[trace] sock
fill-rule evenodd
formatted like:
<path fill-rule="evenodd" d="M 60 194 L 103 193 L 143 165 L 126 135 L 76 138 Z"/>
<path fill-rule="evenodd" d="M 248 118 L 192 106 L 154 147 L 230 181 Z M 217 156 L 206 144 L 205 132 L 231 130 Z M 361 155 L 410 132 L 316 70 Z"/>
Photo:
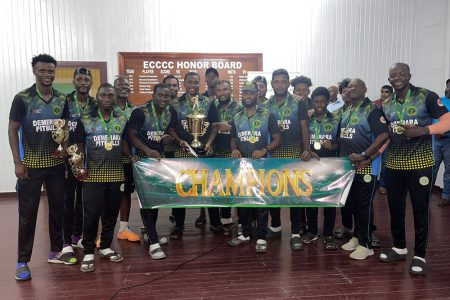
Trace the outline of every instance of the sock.
<path fill-rule="evenodd" d="M 120 221 L 119 233 L 120 232 L 122 232 L 128 229 L 128 222 Z"/>
<path fill-rule="evenodd" d="M 221 218 L 221 223 L 224 225 L 231 224 L 233 222 L 232 218 Z"/>
<path fill-rule="evenodd" d="M 420 267 L 418 266 L 414 266 L 410 269 L 416 272 L 421 272 L 424 270 Z M 425 264 L 426 262 L 425 258 L 420 257 L 416 256 L 415 255 L 413 259 L 417 259 L 423 261 Z"/>
<path fill-rule="evenodd" d="M 26 271 L 24 272 L 23 272 L 17 276 L 18 278 L 23 279 L 29 278 L 31 275 L 31 273 Z M 16 270 L 23 267 L 27 266 L 27 263 L 25 263 L 17 262 L 16 266 Z"/>
<path fill-rule="evenodd" d="M 158 248 L 160 248 L 160 244 L 158 243 L 157 243 L 150 245 L 150 246 L 149 250 L 152 251 Z"/>
<path fill-rule="evenodd" d="M 111 253 L 115 252 L 110 248 L 105 248 L 107 249 L 100 249 L 99 251 L 102 255 L 106 255 L 110 253 Z"/>
<path fill-rule="evenodd" d="M 256 243 L 262 245 L 263 245 L 267 244 L 266 240 L 262 239 L 258 239 Z"/>
<path fill-rule="evenodd" d="M 393 247 L 392 249 L 396 252 L 398 253 L 396 254 L 405 255 L 409 252 L 408 251 L 407 248 L 403 248 L 403 249 Z"/>
<path fill-rule="evenodd" d="M 83 259 L 83 261 L 87 261 L 94 260 L 94 254 L 86 254 Z"/>
<path fill-rule="evenodd" d="M 292 234 L 291 237 L 292 238 L 296 237 L 300 238 L 300 234 Z"/>
<path fill-rule="evenodd" d="M 276 232 L 280 232 L 282 228 L 281 226 L 275 227 L 269 226 L 271 227 L 269 227 L 271 231 Z"/>
<path fill-rule="evenodd" d="M 238 238 L 238 239 L 248 241 L 246 240 L 250 240 L 250 236 L 246 237 L 245 237 L 242 235 L 241 234 Z"/>

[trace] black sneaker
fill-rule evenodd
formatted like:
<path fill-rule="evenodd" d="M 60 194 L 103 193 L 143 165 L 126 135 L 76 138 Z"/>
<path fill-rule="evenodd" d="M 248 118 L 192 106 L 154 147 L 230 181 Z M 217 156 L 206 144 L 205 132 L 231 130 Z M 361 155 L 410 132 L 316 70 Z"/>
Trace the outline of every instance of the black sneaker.
<path fill-rule="evenodd" d="M 173 239 L 180 239 L 182 236 L 182 230 L 176 227 L 175 227 L 170 234 L 170 238 Z"/>
<path fill-rule="evenodd" d="M 338 247 L 334 238 L 334 236 L 325 236 L 324 240 L 325 248 L 328 250 L 334 250 L 338 249 Z"/>
<path fill-rule="evenodd" d="M 304 248 L 304 244 L 301 239 L 300 237 L 295 236 L 290 238 L 290 245 L 292 250 L 303 250 Z"/>
<path fill-rule="evenodd" d="M 231 231 L 230 229 L 225 227 L 222 225 L 212 226 L 211 224 L 210 229 L 213 233 L 218 235 L 229 236 L 231 235 Z"/>
<path fill-rule="evenodd" d="M 306 232 L 306 233 L 302 238 L 303 242 L 307 244 L 308 244 L 318 239 L 318 235 L 316 234 L 314 234 L 310 232 Z"/>

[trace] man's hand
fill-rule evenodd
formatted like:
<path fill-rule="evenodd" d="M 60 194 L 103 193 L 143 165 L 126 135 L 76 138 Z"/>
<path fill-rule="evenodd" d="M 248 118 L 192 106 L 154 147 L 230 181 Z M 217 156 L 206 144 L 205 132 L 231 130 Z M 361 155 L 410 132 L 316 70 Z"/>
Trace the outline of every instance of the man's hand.
<path fill-rule="evenodd" d="M 150 149 L 147 148 L 145 152 L 145 155 L 150 158 L 155 158 L 159 160 L 160 159 L 161 159 L 160 153 L 158 151 Z"/>
<path fill-rule="evenodd" d="M 24 165 L 22 161 L 15 163 L 15 173 L 16 177 L 20 180 L 24 180 L 29 178 L 28 173 L 27 167 Z"/>
<path fill-rule="evenodd" d="M 355 168 L 359 170 L 360 169 L 362 169 L 366 167 L 372 163 L 373 162 L 369 159 L 364 159 L 366 160 L 359 161 L 354 163 Z"/>
<path fill-rule="evenodd" d="M 429 129 L 426 127 L 421 127 L 408 124 L 396 124 L 399 126 L 405 129 L 405 133 L 409 139 L 410 139 L 426 135 L 429 135 Z"/>
<path fill-rule="evenodd" d="M 231 131 L 231 126 L 228 122 L 224 121 L 222 122 L 220 122 L 216 123 L 217 128 L 219 133 L 227 133 Z"/>
<path fill-rule="evenodd" d="M 240 151 L 236 149 L 237 150 L 233 150 L 231 154 L 232 158 L 236 159 L 238 158 L 242 158 L 241 152 Z"/>
<path fill-rule="evenodd" d="M 323 140 L 325 141 L 321 142 L 322 147 L 324 147 L 324 149 L 329 150 L 333 150 L 332 148 L 332 144 L 330 140 Z"/>
<path fill-rule="evenodd" d="M 206 144 L 204 150 L 206 151 L 206 155 L 211 154 L 213 150 L 212 146 L 208 144 Z"/>
<path fill-rule="evenodd" d="M 181 149 L 186 153 L 190 150 L 188 150 L 189 148 L 189 146 L 187 142 L 185 141 L 181 141 L 180 144 Z"/>
<path fill-rule="evenodd" d="M 257 150 L 253 151 L 252 156 L 253 159 L 259 159 L 263 157 L 267 154 L 268 150 L 266 150 L 265 148 L 261 150 Z"/>
<path fill-rule="evenodd" d="M 163 144 L 167 144 L 171 143 L 174 139 L 171 135 L 167 134 L 163 134 L 162 136 L 162 140 Z"/>
<path fill-rule="evenodd" d="M 307 150 L 303 151 L 303 152 L 300 157 L 302 159 L 300 160 L 307 161 L 311 158 L 312 153 L 311 155 L 311 151 Z"/>
<path fill-rule="evenodd" d="M 360 154 L 353 153 L 349 155 L 349 158 L 353 163 L 357 163 L 362 161 L 366 159 Z"/>

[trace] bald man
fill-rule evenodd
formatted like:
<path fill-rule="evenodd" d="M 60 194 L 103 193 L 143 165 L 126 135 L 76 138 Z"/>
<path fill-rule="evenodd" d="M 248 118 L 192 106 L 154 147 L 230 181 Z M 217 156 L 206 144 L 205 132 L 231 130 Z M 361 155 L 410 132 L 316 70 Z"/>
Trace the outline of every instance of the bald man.
<path fill-rule="evenodd" d="M 328 103 L 327 110 L 331 113 L 332 113 L 340 108 L 344 105 L 344 101 L 343 100 L 338 98 L 338 93 L 339 91 L 337 86 L 330 86 L 328 89 L 330 96 L 329 105 Z"/>
<path fill-rule="evenodd" d="M 389 70 L 389 82 L 394 89 L 394 93 L 382 103 L 382 109 L 390 125 L 391 135 L 391 140 L 387 150 L 385 178 L 391 221 L 391 232 L 393 239 L 393 248 L 381 253 L 379 259 L 384 262 L 396 262 L 406 260 L 408 251 L 406 247 L 405 230 L 405 209 L 406 195 L 409 190 L 413 213 L 415 230 L 415 238 L 414 257 L 409 268 L 410 273 L 416 275 L 425 275 L 427 271 L 425 258 L 427 245 L 429 214 L 428 210 L 433 178 L 434 159 L 433 158 L 431 134 L 443 132 L 448 123 L 450 115 L 437 94 L 426 89 L 413 86 L 410 82 L 411 76 L 409 65 L 402 63 L 395 63 Z M 438 119 L 442 125 L 432 124 L 433 119 Z"/>

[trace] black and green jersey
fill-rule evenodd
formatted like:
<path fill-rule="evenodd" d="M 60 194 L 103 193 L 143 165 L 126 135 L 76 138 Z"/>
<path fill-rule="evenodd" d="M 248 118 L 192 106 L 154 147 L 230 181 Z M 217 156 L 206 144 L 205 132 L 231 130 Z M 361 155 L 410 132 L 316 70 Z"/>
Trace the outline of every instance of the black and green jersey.
<path fill-rule="evenodd" d="M 83 115 L 90 115 L 96 108 L 96 103 L 93 97 L 89 96 L 87 101 L 86 106 L 82 107 L 79 103 L 76 97 L 76 93 L 75 91 L 67 95 L 67 99 L 69 110 L 69 114 L 70 114 L 68 123 L 69 135 L 69 144 L 73 144 L 74 135 L 78 122 Z"/>
<path fill-rule="evenodd" d="M 136 130 L 140 141 L 150 149 L 158 151 L 159 153 L 163 152 L 162 136 L 170 126 L 172 127 L 176 126 L 177 119 L 175 110 L 170 105 L 164 108 L 160 116 L 157 115 L 156 110 L 153 105 L 153 101 L 149 101 L 145 106 L 135 109 L 132 114 L 128 124 L 129 128 Z M 136 154 L 140 157 L 145 157 L 145 154 L 136 148 Z"/>
<path fill-rule="evenodd" d="M 337 143 L 337 138 L 339 123 L 339 119 L 335 118 L 332 114 L 327 111 L 322 120 L 319 122 L 313 114 L 309 123 L 310 141 L 310 149 L 316 153 L 320 157 L 337 157 L 337 151 L 327 150 L 320 144 L 326 140 L 330 140 L 333 144 Z M 320 149 L 316 149 L 317 146 Z"/>
<path fill-rule="evenodd" d="M 53 157 L 54 152 L 58 148 L 58 144 L 52 139 L 52 132 L 55 128 L 53 124 L 54 120 L 59 119 L 63 119 L 67 120 L 69 117 L 69 111 L 66 96 L 53 89 L 53 98 L 48 102 L 40 97 L 36 89 L 36 84 L 22 91 L 15 96 L 11 107 L 9 119 L 13 121 L 21 123 L 21 132 L 20 130 L 22 144 L 24 151 L 23 164 L 30 168 L 45 168 L 55 166 L 64 163 L 63 159 Z"/>
<path fill-rule="evenodd" d="M 307 108 L 304 101 L 299 100 L 296 96 L 288 93 L 287 97 L 283 105 L 279 106 L 277 103 L 275 96 L 272 96 L 263 107 L 269 110 L 275 117 L 280 128 L 281 138 L 281 145 L 272 153 L 272 157 L 277 158 L 300 158 L 302 147 L 302 135 L 300 121 L 304 120 L 308 120 Z"/>
<path fill-rule="evenodd" d="M 180 97 L 178 102 L 171 103 L 173 107 L 177 113 L 177 123 L 175 129 L 177 133 L 181 139 L 190 143 L 193 141 L 192 135 L 187 132 L 184 127 L 187 125 L 187 116 L 192 113 L 192 107 L 187 98 L 185 93 Z M 203 96 L 199 96 L 199 113 L 205 114 L 210 125 L 207 130 L 206 134 L 198 139 L 204 144 L 207 142 L 209 134 L 211 130 L 212 124 L 218 122 L 218 115 L 216 107 L 213 104 L 212 100 L 208 98 Z"/>
<path fill-rule="evenodd" d="M 85 143 L 86 159 L 85 163 L 88 174 L 88 178 L 83 181 L 88 182 L 120 182 L 124 181 L 124 173 L 122 159 L 122 150 L 121 145 L 125 130 L 127 120 L 124 115 L 118 115 L 114 111 L 108 122 L 104 121 L 100 117 L 98 110 L 94 110 L 91 115 L 84 115 L 81 119 L 80 126 L 77 127 L 77 142 Z M 109 148 L 107 145 L 111 143 Z"/>
<path fill-rule="evenodd" d="M 239 112 L 243 109 L 242 105 L 233 100 L 231 100 L 229 104 L 224 109 L 220 108 L 220 102 L 217 98 L 214 102 L 214 104 L 218 112 L 219 122 L 227 122 L 231 124 L 233 117 Z M 231 153 L 230 143 L 231 139 L 231 132 L 229 131 L 227 132 L 218 132 L 215 141 L 215 145 L 216 157 L 221 156 L 229 157 Z"/>
<path fill-rule="evenodd" d="M 374 141 L 377 136 L 382 133 L 388 132 L 388 128 L 387 123 L 381 111 L 373 102 L 366 98 L 355 107 L 347 109 L 343 114 L 340 120 L 340 132 L 338 141 L 340 145 L 340 157 L 346 157 L 353 153 L 360 154 L 366 150 Z M 380 156 L 365 168 L 356 171 L 357 174 L 378 175 L 380 164 Z"/>
<path fill-rule="evenodd" d="M 425 89 L 411 86 L 404 102 L 400 104 L 395 94 L 392 95 L 382 103 L 382 109 L 390 125 L 391 133 L 391 140 L 387 150 L 386 167 L 398 170 L 409 170 L 426 168 L 434 165 L 434 160 L 432 150 L 432 136 L 424 136 L 411 139 L 407 139 L 407 136 L 397 124 L 407 124 L 424 127 L 432 124 L 433 120 L 438 118 L 448 112 L 437 94 Z"/>
<path fill-rule="evenodd" d="M 125 104 L 125 107 L 123 111 L 117 104 L 114 109 L 114 113 L 118 116 L 122 116 L 122 115 L 126 117 L 127 121 L 130 119 L 132 113 L 136 108 L 136 106 L 131 103 L 127 101 Z M 131 160 L 126 156 L 124 154 L 122 157 L 122 162 L 125 164 L 131 164 Z M 130 146 L 130 150 L 131 152 L 131 148 Z"/>
<path fill-rule="evenodd" d="M 270 144 L 272 134 L 280 132 L 280 129 L 277 123 L 275 116 L 266 109 L 262 107 L 258 106 L 254 115 L 248 117 L 245 109 L 236 114 L 233 119 L 232 124 L 231 136 L 236 139 L 238 150 L 241 152 L 242 156 L 248 158 L 252 156 L 253 151 L 260 150 L 264 147 Z"/>

